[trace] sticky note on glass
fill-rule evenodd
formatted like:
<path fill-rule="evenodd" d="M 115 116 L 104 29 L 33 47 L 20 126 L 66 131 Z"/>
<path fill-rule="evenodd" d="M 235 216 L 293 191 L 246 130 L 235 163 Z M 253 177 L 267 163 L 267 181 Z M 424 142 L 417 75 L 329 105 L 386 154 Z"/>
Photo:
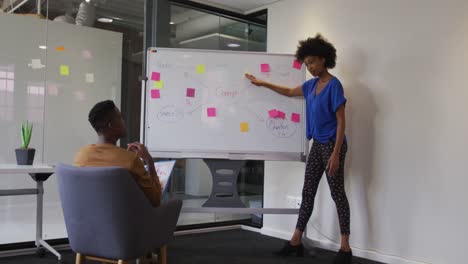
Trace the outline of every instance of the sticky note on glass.
<path fill-rule="evenodd" d="M 297 123 L 301 122 L 300 121 L 300 114 L 296 113 L 292 113 L 291 117 L 291 121 Z"/>
<path fill-rule="evenodd" d="M 94 74 L 92 73 L 86 73 L 85 76 L 86 83 L 94 83 Z"/>
<path fill-rule="evenodd" d="M 279 113 L 276 109 L 273 109 L 268 112 L 269 113 L 269 117 L 271 118 L 275 118 L 278 117 Z"/>
<path fill-rule="evenodd" d="M 152 72 L 151 79 L 151 80 L 156 81 L 160 81 L 160 73 L 158 72 Z"/>
<path fill-rule="evenodd" d="M 261 64 L 261 72 L 270 72 L 270 65 L 268 64 Z"/>
<path fill-rule="evenodd" d="M 157 89 L 162 89 L 164 86 L 164 84 L 162 80 L 158 81 L 157 80 L 154 84 L 154 87 Z"/>
<path fill-rule="evenodd" d="M 207 108 L 207 113 L 208 117 L 216 117 L 217 113 L 216 108 L 215 108 L 211 107 L 213 108 Z"/>
<path fill-rule="evenodd" d="M 186 95 L 187 97 L 191 97 L 191 98 L 195 97 L 195 89 L 193 88 L 187 88 Z"/>
<path fill-rule="evenodd" d="M 63 76 L 69 76 L 70 70 L 69 71 L 69 66 L 67 65 L 61 65 L 60 68 L 60 74 Z"/>
<path fill-rule="evenodd" d="M 160 97 L 160 90 L 151 90 L 151 98 L 154 99 L 159 99 Z"/>
<path fill-rule="evenodd" d="M 294 60 L 293 64 L 293 68 L 300 70 L 302 67 L 302 63 L 298 62 L 300 61 Z"/>
<path fill-rule="evenodd" d="M 86 59 L 92 59 L 92 55 L 91 51 L 87 50 L 83 50 L 85 51 L 82 51 L 82 57 Z"/>
<path fill-rule="evenodd" d="M 283 119 L 285 119 L 286 116 L 284 112 L 278 111 L 278 116 L 276 117 Z"/>
<path fill-rule="evenodd" d="M 198 74 L 204 74 L 206 70 L 206 68 L 204 64 L 199 64 L 198 66 L 197 64 L 196 71 Z"/>
<path fill-rule="evenodd" d="M 240 124 L 240 131 L 243 132 L 248 132 L 249 130 L 249 124 L 245 122 L 244 122 Z"/>
<path fill-rule="evenodd" d="M 59 51 L 60 52 L 65 50 L 65 47 L 63 46 L 58 46 L 57 48 L 56 46 L 56 51 Z"/>
<path fill-rule="evenodd" d="M 29 64 L 27 65 L 33 69 L 41 69 L 45 67 L 46 66 L 42 64 L 40 59 L 32 59 L 32 62 Z"/>

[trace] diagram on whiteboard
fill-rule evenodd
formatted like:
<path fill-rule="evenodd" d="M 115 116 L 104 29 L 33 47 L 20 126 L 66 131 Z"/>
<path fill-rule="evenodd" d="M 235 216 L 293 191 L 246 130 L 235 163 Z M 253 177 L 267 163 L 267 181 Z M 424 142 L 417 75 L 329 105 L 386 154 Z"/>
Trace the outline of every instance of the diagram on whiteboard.
<path fill-rule="evenodd" d="M 238 151 L 242 152 L 285 151 L 289 148 L 301 149 L 303 143 L 304 127 L 304 104 L 302 98 L 291 98 L 280 95 L 268 89 L 256 86 L 244 77 L 245 73 L 254 74 L 259 78 L 271 82 L 294 87 L 302 83 L 304 76 L 304 70 L 294 67 L 294 58 L 290 56 L 273 56 L 265 54 L 230 53 L 161 49 L 149 51 L 145 128 L 150 149 L 154 141 L 154 149 L 174 149 L 168 141 L 160 138 L 168 135 L 179 137 L 174 144 L 179 149 Z"/>

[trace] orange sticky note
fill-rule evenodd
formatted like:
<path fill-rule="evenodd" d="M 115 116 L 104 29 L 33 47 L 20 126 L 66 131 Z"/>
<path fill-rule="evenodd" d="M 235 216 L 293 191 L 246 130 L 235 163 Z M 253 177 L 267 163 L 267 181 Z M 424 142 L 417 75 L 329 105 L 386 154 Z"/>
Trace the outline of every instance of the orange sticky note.
<path fill-rule="evenodd" d="M 65 47 L 63 46 L 58 46 L 57 48 L 56 46 L 56 51 L 59 51 L 60 52 L 65 50 Z"/>
<path fill-rule="evenodd" d="M 240 124 L 240 131 L 243 132 L 248 132 L 249 130 L 249 123 L 245 122 L 241 123 Z"/>

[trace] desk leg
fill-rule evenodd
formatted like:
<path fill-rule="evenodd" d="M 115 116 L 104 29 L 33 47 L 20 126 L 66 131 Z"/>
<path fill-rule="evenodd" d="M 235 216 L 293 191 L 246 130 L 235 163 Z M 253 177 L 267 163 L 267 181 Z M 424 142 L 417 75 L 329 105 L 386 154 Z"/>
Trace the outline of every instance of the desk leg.
<path fill-rule="evenodd" d="M 43 196 L 44 190 L 42 181 L 38 181 L 37 183 L 36 181 L 37 188 L 38 194 L 37 192 L 36 217 L 36 239 L 35 243 L 37 247 L 40 247 L 40 240 L 42 240 L 42 236 L 43 208 Z"/>
<path fill-rule="evenodd" d="M 44 195 L 43 181 L 37 181 L 36 184 L 38 192 L 37 194 L 36 217 L 36 239 L 35 243 L 37 248 L 37 252 L 39 256 L 43 256 L 45 254 L 45 250 L 41 247 L 43 247 L 52 253 L 57 257 L 60 262 L 61 258 L 61 255 L 46 242 L 44 241 L 42 236 L 43 230 L 42 231 L 43 225 L 43 193 Z"/>

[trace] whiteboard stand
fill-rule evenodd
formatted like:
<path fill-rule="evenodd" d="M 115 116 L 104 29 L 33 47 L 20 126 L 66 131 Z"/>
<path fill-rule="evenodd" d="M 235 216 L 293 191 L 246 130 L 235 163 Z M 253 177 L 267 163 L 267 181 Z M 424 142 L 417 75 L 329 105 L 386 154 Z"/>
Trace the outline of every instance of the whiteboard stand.
<path fill-rule="evenodd" d="M 244 208 L 246 207 L 239 197 L 237 181 L 240 170 L 245 164 L 245 161 L 239 160 L 206 159 L 203 159 L 210 170 L 213 180 L 212 191 L 207 201 L 203 205 L 203 207 L 216 207 L 239 208 Z"/>

